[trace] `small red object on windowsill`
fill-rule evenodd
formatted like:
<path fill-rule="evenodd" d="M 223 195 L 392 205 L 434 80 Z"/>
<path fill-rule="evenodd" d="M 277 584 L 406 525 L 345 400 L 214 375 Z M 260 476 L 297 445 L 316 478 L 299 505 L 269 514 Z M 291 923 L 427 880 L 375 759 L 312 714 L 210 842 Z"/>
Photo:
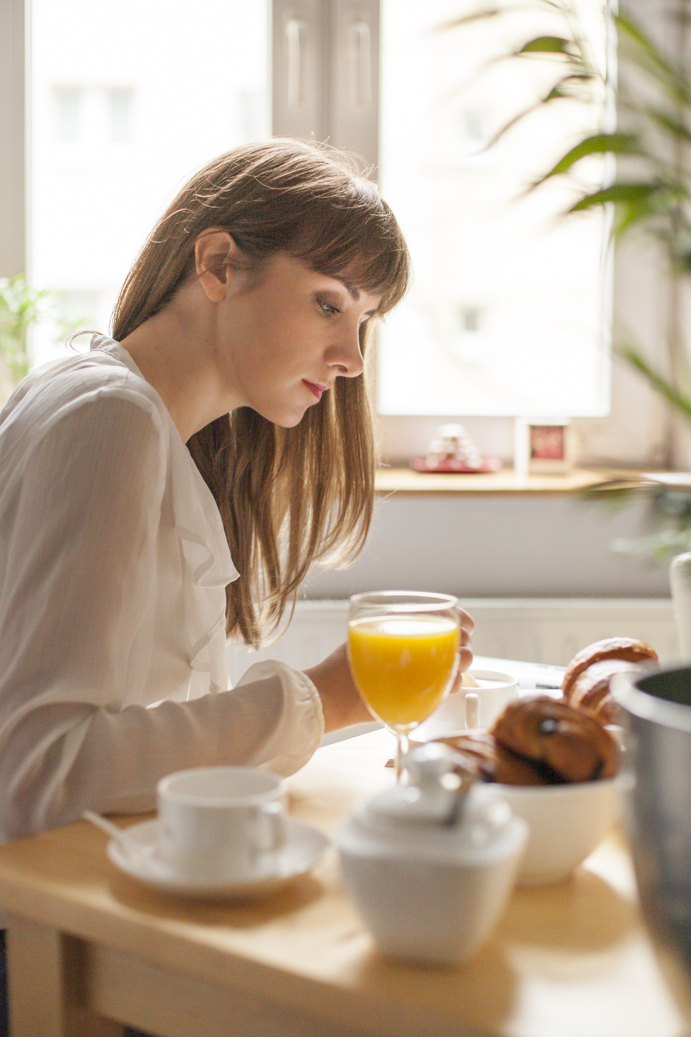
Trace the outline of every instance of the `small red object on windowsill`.
<path fill-rule="evenodd" d="M 425 457 L 411 457 L 410 464 L 415 471 L 434 473 L 485 473 L 498 471 L 503 466 L 499 459 L 484 459 L 475 444 L 462 425 L 449 423 L 438 427 L 434 436 L 429 442 Z"/>
<path fill-rule="evenodd" d="M 419 472 L 440 473 L 460 473 L 473 474 L 495 472 L 502 468 L 502 462 L 498 459 L 484 459 L 477 465 L 472 465 L 460 460 L 452 459 L 436 460 L 425 457 L 414 457 L 410 459 L 410 467 Z"/>

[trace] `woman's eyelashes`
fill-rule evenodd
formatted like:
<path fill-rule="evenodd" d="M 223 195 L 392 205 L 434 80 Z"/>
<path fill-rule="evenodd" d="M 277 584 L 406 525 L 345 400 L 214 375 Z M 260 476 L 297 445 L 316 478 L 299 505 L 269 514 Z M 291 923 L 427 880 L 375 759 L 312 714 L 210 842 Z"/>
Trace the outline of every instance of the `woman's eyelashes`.
<path fill-rule="evenodd" d="M 318 306 L 322 313 L 327 316 L 332 316 L 341 312 L 341 308 L 333 302 L 323 298 L 318 298 L 317 301 Z"/>

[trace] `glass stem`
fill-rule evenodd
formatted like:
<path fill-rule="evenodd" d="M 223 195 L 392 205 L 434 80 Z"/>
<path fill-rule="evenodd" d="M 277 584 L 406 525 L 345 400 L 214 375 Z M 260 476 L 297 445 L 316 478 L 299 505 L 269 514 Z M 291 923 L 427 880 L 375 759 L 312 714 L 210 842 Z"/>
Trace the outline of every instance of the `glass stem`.
<path fill-rule="evenodd" d="M 395 772 L 397 784 L 401 783 L 403 771 L 403 760 L 409 749 L 409 742 L 408 735 L 400 732 L 396 732 L 396 761 Z"/>

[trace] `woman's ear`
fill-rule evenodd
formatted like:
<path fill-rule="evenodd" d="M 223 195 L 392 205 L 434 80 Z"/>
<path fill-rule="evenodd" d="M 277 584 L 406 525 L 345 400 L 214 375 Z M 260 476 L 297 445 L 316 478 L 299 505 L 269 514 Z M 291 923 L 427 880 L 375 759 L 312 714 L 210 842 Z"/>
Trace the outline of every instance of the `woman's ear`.
<path fill-rule="evenodd" d="M 198 236 L 195 243 L 195 261 L 198 280 L 210 302 L 221 302 L 226 296 L 228 290 L 229 270 L 233 255 L 237 250 L 237 246 L 232 236 L 227 231 L 211 228 Z"/>

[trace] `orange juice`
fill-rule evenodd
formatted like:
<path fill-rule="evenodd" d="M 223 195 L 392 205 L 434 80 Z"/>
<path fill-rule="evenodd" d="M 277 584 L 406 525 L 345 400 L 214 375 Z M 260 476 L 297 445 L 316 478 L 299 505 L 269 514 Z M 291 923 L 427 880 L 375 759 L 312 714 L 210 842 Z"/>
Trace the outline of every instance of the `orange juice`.
<path fill-rule="evenodd" d="M 429 716 L 440 703 L 454 670 L 459 641 L 458 623 L 448 616 L 401 616 L 355 618 L 349 625 L 349 659 L 355 681 L 364 700 L 375 715 L 389 727 L 404 732 L 413 728 Z"/>

